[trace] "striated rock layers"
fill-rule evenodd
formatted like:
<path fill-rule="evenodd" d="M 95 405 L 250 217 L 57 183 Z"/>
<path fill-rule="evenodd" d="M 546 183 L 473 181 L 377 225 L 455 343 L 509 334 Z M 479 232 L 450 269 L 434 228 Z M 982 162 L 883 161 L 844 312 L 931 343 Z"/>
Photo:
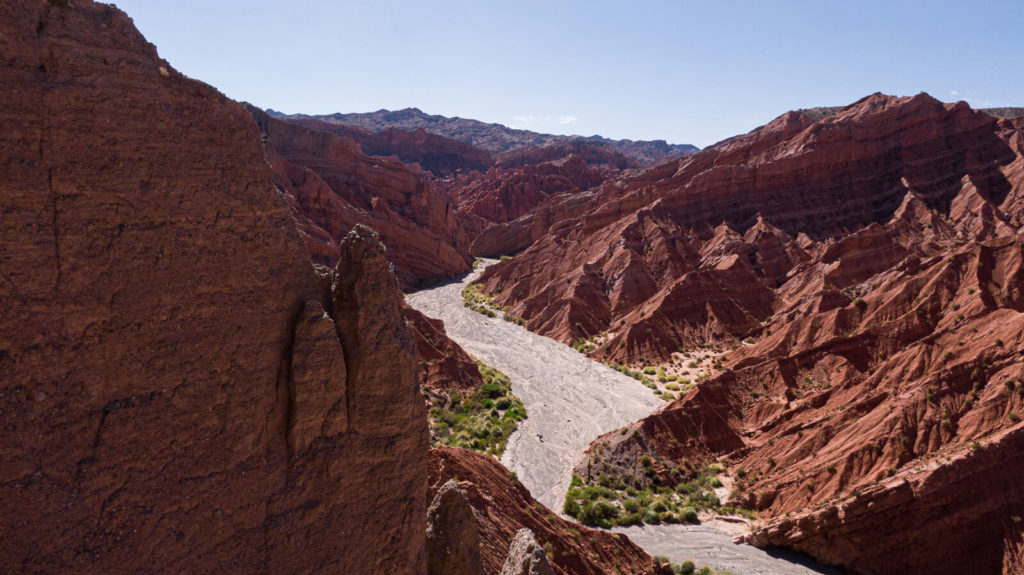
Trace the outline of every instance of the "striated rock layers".
<path fill-rule="evenodd" d="M 926 96 L 892 98 L 875 95 L 814 123 L 791 113 L 764 128 L 693 157 L 708 166 L 679 190 L 664 189 L 653 201 L 617 219 L 589 213 L 566 236 L 580 239 L 564 246 L 563 257 L 587 258 L 568 280 L 550 281 L 511 309 L 514 314 L 557 300 L 567 309 L 532 316 L 530 327 L 556 330 L 565 313 L 586 332 L 607 334 L 595 351 L 599 356 L 650 365 L 680 363 L 671 352 L 687 345 L 688 336 L 726 343 L 720 373 L 687 389 L 672 404 L 632 426 L 634 432 L 608 434 L 591 446 L 593 475 L 624 476 L 625 481 L 674 485 L 710 461 L 725 465 L 734 482 L 728 503 L 756 511 L 762 522 L 750 541 L 791 547 L 860 573 L 1021 573 L 1024 493 L 1016 479 L 1023 472 L 1024 394 L 1024 273 L 1022 121 L 999 120 L 959 104 L 942 104 Z M 554 248 L 547 235 L 520 256 L 498 265 L 486 284 L 508 301 L 544 268 L 532 266 L 530 254 Z M 654 179 L 622 197 L 623 206 L 666 184 Z M 696 213 L 705 220 L 703 228 L 681 226 Z M 712 210 L 734 192 L 735 209 Z M 693 168 L 684 161 L 669 181 Z M 634 464 L 650 456 L 649 467 Z"/>
<path fill-rule="evenodd" d="M 2 1 L 0 82 L 4 95 L 0 118 L 1 197 L 0 366 L 0 552 L 7 570 L 19 572 L 284 572 L 425 573 L 427 431 L 422 398 L 415 388 L 413 339 L 400 313 L 401 297 L 377 239 L 367 231 L 355 231 L 337 247 L 342 260 L 329 278 L 317 278 L 266 163 L 256 124 L 242 107 L 170 68 L 117 8 L 99 3 Z"/>
<path fill-rule="evenodd" d="M 427 393 L 439 393 L 447 396 L 450 390 L 456 389 L 463 393 L 470 393 L 479 389 L 484 382 L 476 363 L 457 343 L 446 336 L 443 320 L 430 318 L 412 308 L 405 307 L 403 311 L 414 335 L 418 357 L 417 374 L 421 388 Z"/>
<path fill-rule="evenodd" d="M 536 501 L 508 470 L 493 458 L 454 447 L 438 447 L 431 450 L 430 478 L 431 490 L 438 490 L 455 477 L 472 506 L 481 543 L 480 551 L 484 567 L 491 573 L 502 573 L 520 530 L 527 529 L 533 534 L 534 543 L 532 547 L 520 542 L 512 564 L 519 566 L 525 559 L 528 566 L 531 549 L 539 544 L 542 555 L 551 550 L 550 571 L 534 571 L 530 573 L 583 574 L 640 574 L 655 569 L 651 558 L 623 535 L 593 530 L 564 520 Z"/>
<path fill-rule="evenodd" d="M 601 339 L 596 356 L 622 362 L 668 358 L 671 352 L 698 339 L 735 340 L 757 335 L 773 312 L 783 308 L 809 276 L 798 272 L 818 265 L 832 289 L 847 289 L 912 254 L 920 257 L 946 249 L 942 241 L 962 242 L 1004 235 L 1018 228 L 1024 211 L 1024 162 L 1021 158 L 1021 120 L 998 119 L 962 104 L 944 104 L 922 94 L 909 99 L 874 95 L 830 115 L 790 112 L 749 134 L 728 140 L 694 155 L 637 175 L 608 181 L 595 191 L 550 201 L 518 219 L 487 230 L 474 240 L 474 253 L 493 253 L 530 246 L 515 258 L 489 268 L 481 279 L 485 290 L 517 316 L 527 319 L 529 329 L 568 342 L 589 338 Z M 930 244 L 915 246 L 916 225 Z"/>
<path fill-rule="evenodd" d="M 378 232 L 388 249 L 388 257 L 401 284 L 406 288 L 468 271 L 472 260 L 468 252 L 470 242 L 459 215 L 435 189 L 400 162 L 366 156 L 353 141 L 329 132 L 284 122 L 250 107 L 263 135 L 277 185 L 285 193 L 314 262 L 331 265 L 338 256 L 338 243 L 357 222 L 369 226 Z"/>

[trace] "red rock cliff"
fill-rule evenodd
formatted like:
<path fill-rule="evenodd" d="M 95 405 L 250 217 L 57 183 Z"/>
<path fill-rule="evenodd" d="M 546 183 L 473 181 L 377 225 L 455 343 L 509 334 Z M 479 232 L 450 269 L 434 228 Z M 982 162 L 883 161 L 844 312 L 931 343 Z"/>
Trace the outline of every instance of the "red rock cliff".
<path fill-rule="evenodd" d="M 268 156 L 274 171 L 276 183 L 286 194 L 314 262 L 331 265 L 337 259 L 339 242 L 355 224 L 361 223 L 376 229 L 388 249 L 388 258 L 394 266 L 396 275 L 404 287 L 412 287 L 421 282 L 444 278 L 468 271 L 472 258 L 468 255 L 469 239 L 454 209 L 434 188 L 398 161 L 366 156 L 353 141 L 335 134 L 277 120 L 258 110 L 249 108 L 264 134 Z"/>
<path fill-rule="evenodd" d="M 1004 234 L 1020 225 L 1024 179 L 1019 124 L 970 109 L 965 103 L 943 104 L 924 94 L 907 99 L 874 95 L 822 119 L 791 111 L 766 126 L 670 164 L 603 184 L 595 193 L 560 199 L 510 223 L 489 230 L 476 239 L 473 251 L 486 254 L 505 246 L 530 247 L 510 261 L 489 268 L 481 280 L 486 290 L 528 323 L 529 329 L 566 341 L 607 334 L 598 356 L 628 362 L 642 357 L 663 359 L 689 339 L 694 327 L 708 326 L 716 339 L 742 339 L 759 331 L 760 325 L 780 303 L 776 290 L 791 272 L 839 240 L 872 224 L 886 224 L 913 198 L 904 219 L 931 216 L 939 227 L 926 233 L 982 238 Z M 846 275 L 847 286 L 880 271 L 876 265 L 900 258 L 902 248 L 883 238 L 870 239 L 871 230 L 859 240 L 873 251 L 857 262 L 847 247 L 840 268 L 827 273 Z"/>
<path fill-rule="evenodd" d="M 119 10 L 99 3 L 2 1 L 0 85 L 4 94 L 0 123 L 2 280 L 0 284 L 0 429 L 0 554 L 11 571 L 101 573 L 161 570 L 169 572 L 277 572 L 420 573 L 424 572 L 427 432 L 422 399 L 415 388 L 412 338 L 400 314 L 400 295 L 376 239 L 361 231 L 342 242 L 331 289 L 314 274 L 290 214 L 276 189 L 251 115 L 210 87 L 183 77 L 162 60 Z"/>

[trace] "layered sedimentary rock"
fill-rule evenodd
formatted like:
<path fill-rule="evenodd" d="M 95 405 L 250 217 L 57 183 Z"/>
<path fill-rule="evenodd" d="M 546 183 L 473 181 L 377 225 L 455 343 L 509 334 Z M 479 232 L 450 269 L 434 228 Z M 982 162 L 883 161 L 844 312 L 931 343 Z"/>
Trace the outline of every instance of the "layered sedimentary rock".
<path fill-rule="evenodd" d="M 475 391 L 484 383 L 476 363 L 463 349 L 446 335 L 443 321 L 428 317 L 413 308 L 405 307 L 403 311 L 414 335 L 418 358 L 417 375 L 421 388 L 426 391 L 447 395 L 449 390 L 456 389 L 463 393 Z"/>
<path fill-rule="evenodd" d="M 563 256 L 587 255 L 580 268 L 538 290 L 523 282 L 545 272 L 526 256 L 556 246 L 546 235 L 522 255 L 498 265 L 487 285 L 527 295 L 511 312 L 519 315 L 537 301 L 530 327 L 557 333 L 567 321 L 583 334 L 603 333 L 597 355 L 650 365 L 678 363 L 671 353 L 696 336 L 727 344 L 719 372 L 623 433 L 613 432 L 591 445 L 588 473 L 674 486 L 706 463 L 723 463 L 735 483 L 728 503 L 758 512 L 762 523 L 751 542 L 787 546 L 861 573 L 1019 573 L 1024 494 L 1014 480 L 1021 471 L 1020 442 L 1024 409 L 1024 236 L 1021 232 L 1021 124 L 920 96 L 902 99 L 874 96 L 815 121 L 789 113 L 765 128 L 692 158 L 708 164 L 679 190 L 667 189 L 648 205 L 619 217 L 587 214 L 564 236 Z M 747 194 L 734 210 L 712 211 L 731 191 Z M 623 204 L 645 194 L 645 186 L 627 182 Z M 849 196 L 838 204 L 828 196 L 835 189 L 849 189 Z M 947 533 L 965 534 L 945 545 L 929 544 Z M 831 177 L 813 159 L 833 158 Z M 704 224 L 691 222 L 694 210 L 707 212 Z M 692 169 L 684 160 L 669 181 Z M 750 203 L 758 208 L 752 221 L 743 217 Z M 757 203 L 774 193 L 778 207 Z M 622 465 L 650 457 L 650 466 Z"/>
<path fill-rule="evenodd" d="M 692 340 L 694 327 L 704 329 L 715 340 L 742 339 L 760 333 L 760 324 L 782 305 L 779 288 L 802 266 L 838 261 L 836 267 L 823 270 L 838 290 L 849 286 L 904 257 L 909 239 L 880 237 L 870 224 L 886 224 L 902 210 L 911 221 L 919 213 L 934 218 L 938 228 L 913 220 L 936 242 L 949 235 L 982 239 L 1012 232 L 1020 225 L 1024 176 L 1020 148 L 1020 120 L 997 119 L 961 103 L 944 104 L 924 95 L 901 99 L 876 94 L 830 115 L 790 112 L 763 127 L 676 162 L 603 184 L 593 193 L 546 203 L 533 213 L 483 232 L 473 243 L 474 253 L 491 253 L 499 249 L 530 247 L 514 259 L 489 268 L 481 280 L 485 289 L 535 331 L 567 342 L 604 335 L 598 356 L 619 361 L 662 358 Z M 864 247 L 860 262 L 852 254 Z"/>
<path fill-rule="evenodd" d="M 454 447 L 439 447 L 431 450 L 430 482 L 432 491 L 438 490 L 451 479 L 457 478 L 473 509 L 481 541 L 481 554 L 484 567 L 491 573 L 502 573 L 517 533 L 525 527 L 530 530 L 544 553 L 551 551 L 551 566 L 554 573 L 577 574 L 645 573 L 654 568 L 651 558 L 623 535 L 593 530 L 566 521 L 533 499 L 528 490 L 500 463 L 492 458 Z"/>
<path fill-rule="evenodd" d="M 471 258 L 468 254 L 469 241 L 460 217 L 435 189 L 400 162 L 365 155 L 356 143 L 333 133 L 284 122 L 250 107 L 263 135 L 269 160 L 274 170 L 275 182 L 285 193 L 315 263 L 331 265 L 338 255 L 338 243 L 356 223 L 364 224 L 376 230 L 389 250 L 388 256 L 402 285 L 407 287 L 468 271 Z"/>
<path fill-rule="evenodd" d="M 425 572 L 426 430 L 423 401 L 415 386 L 413 341 L 400 312 L 401 296 L 377 240 L 364 231 L 340 243 L 341 261 L 330 279 L 316 277 L 287 207 L 277 193 L 252 116 L 211 88 L 181 76 L 135 31 L 129 18 L 112 6 L 87 2 L 7 1 L 0 22 L 0 85 L 5 95 L 0 120 L 2 275 L 0 333 L 0 508 L 0 552 L 7 570 L 22 572 Z"/>

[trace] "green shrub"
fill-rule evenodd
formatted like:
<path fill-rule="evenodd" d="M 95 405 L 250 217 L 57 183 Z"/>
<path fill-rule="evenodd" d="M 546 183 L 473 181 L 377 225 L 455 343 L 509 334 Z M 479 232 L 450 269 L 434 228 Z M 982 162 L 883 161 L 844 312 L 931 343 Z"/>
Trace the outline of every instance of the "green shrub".
<path fill-rule="evenodd" d="M 574 518 L 577 518 L 580 512 L 580 507 L 578 503 L 573 499 L 567 497 L 565 502 L 563 506 L 563 513 Z"/>
<path fill-rule="evenodd" d="M 691 507 L 687 507 L 682 511 L 682 516 L 687 522 L 692 523 L 699 523 L 699 518 L 698 513 L 695 508 Z"/>

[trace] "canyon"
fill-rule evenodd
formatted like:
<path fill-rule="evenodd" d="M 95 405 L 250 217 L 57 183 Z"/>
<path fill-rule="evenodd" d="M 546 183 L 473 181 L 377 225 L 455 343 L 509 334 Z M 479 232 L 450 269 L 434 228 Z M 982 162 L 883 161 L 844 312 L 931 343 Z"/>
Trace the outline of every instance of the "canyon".
<path fill-rule="evenodd" d="M 606 433 L 586 450 L 587 472 L 627 484 L 674 485 L 714 462 L 737 481 L 728 501 L 757 513 L 762 525 L 746 540 L 800 549 L 826 562 L 865 572 L 960 572 L 968 563 L 981 572 L 1019 572 L 1021 542 L 1018 437 L 1021 432 L 1022 274 L 1021 195 L 1024 185 L 1020 118 L 1002 118 L 923 95 L 907 98 L 873 95 L 842 109 L 787 113 L 762 128 L 636 176 L 622 177 L 504 225 L 489 251 L 520 250 L 514 257 L 489 268 L 479 280 L 481 292 L 537 333 L 586 347 L 593 358 L 642 370 L 678 369 L 695 346 L 714 345 L 724 350 L 704 380 L 683 387 L 668 406 L 632 425 L 628 434 Z M 940 549 L 919 543 L 952 531 L 972 534 Z M 650 458 L 646 470 L 627 462 Z"/>
<path fill-rule="evenodd" d="M 10 572 L 210 572 L 662 574 L 680 570 L 683 561 L 730 573 L 1024 573 L 1024 203 L 1024 109 L 981 110 L 931 97 L 872 94 L 846 106 L 789 111 L 764 126 L 701 150 L 686 144 L 544 134 L 409 109 L 362 114 L 288 115 L 237 102 L 174 69 L 120 9 L 87 0 L 3 0 L 0 129 L 0 241 L 0 374 L 0 559 Z M 491 389 L 470 442 L 440 429 L 435 414 Z M 506 433 L 496 450 L 494 427 L 515 411 Z"/>

